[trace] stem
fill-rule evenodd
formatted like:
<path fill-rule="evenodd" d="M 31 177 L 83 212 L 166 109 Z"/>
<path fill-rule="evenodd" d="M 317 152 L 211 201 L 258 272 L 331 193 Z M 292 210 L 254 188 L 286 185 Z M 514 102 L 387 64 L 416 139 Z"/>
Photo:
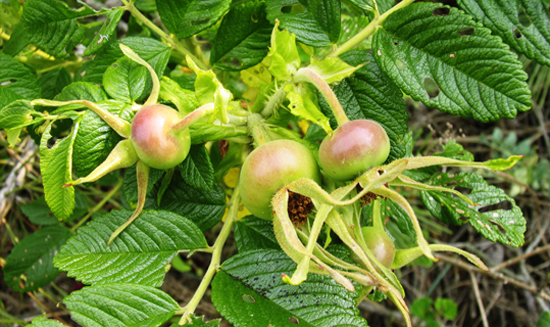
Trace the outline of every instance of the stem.
<path fill-rule="evenodd" d="M 341 54 L 350 50 L 356 46 L 365 39 L 374 33 L 375 30 L 378 29 L 387 17 L 394 12 L 407 6 L 414 2 L 416 0 L 404 0 L 396 5 L 386 12 L 380 16 L 375 17 L 365 28 L 348 41 L 333 51 L 329 56 L 337 57 Z"/>
<path fill-rule="evenodd" d="M 222 251 L 233 225 L 236 220 L 240 201 L 239 186 L 238 184 L 234 190 L 227 218 L 223 227 L 213 247 L 212 257 L 211 262 L 197 290 L 188 304 L 182 309 L 183 315 L 179 322 L 179 325 L 183 325 L 191 321 L 190 318 L 194 313 L 196 308 L 199 304 L 207 289 L 213 277 L 217 271 L 220 265 Z"/>
<path fill-rule="evenodd" d="M 149 63 L 144 60 L 136 53 L 129 47 L 121 43 L 120 42 L 119 46 L 123 53 L 132 60 L 143 66 L 147 68 L 147 69 L 151 75 L 153 86 L 150 95 L 146 101 L 143 106 L 147 106 L 152 105 L 157 103 L 160 91 L 160 83 L 159 78 L 155 71 Z"/>
<path fill-rule="evenodd" d="M 308 82 L 314 85 L 324 97 L 329 105 L 334 115 L 339 126 L 340 126 L 348 122 L 349 120 L 344 111 L 338 99 L 334 93 L 331 88 L 321 75 L 314 70 L 310 68 L 302 68 L 298 70 L 293 79 L 294 83 L 304 82 Z"/>
<path fill-rule="evenodd" d="M 172 132 L 177 134 L 190 127 L 189 126 L 193 123 L 205 116 L 215 111 L 215 107 L 214 103 L 208 103 L 196 109 L 192 112 L 185 116 L 185 118 L 179 122 L 171 126 Z"/>
<path fill-rule="evenodd" d="M 201 61 L 188 50 L 184 47 L 175 39 L 171 37 L 155 24 L 146 17 L 135 7 L 133 2 L 129 3 L 128 0 L 121 0 L 126 5 L 126 9 L 137 19 L 139 20 L 157 34 L 166 42 L 173 47 L 177 51 L 183 54 L 189 56 L 197 63 L 200 68 L 204 70 L 208 70 L 208 66 L 203 62 Z"/>
<path fill-rule="evenodd" d="M 385 229 L 380 210 L 380 200 L 374 200 L 373 207 L 372 217 L 373 221 L 373 227 L 379 230 L 384 231 L 385 231 Z"/>
<path fill-rule="evenodd" d="M 75 225 L 69 230 L 73 233 L 90 218 L 93 214 L 99 210 L 118 192 L 122 186 L 122 180 L 118 183 L 117 183 L 115 187 L 95 206 Z"/>
<path fill-rule="evenodd" d="M 268 142 L 272 140 L 269 135 L 269 131 L 265 124 L 264 124 L 262 116 L 258 114 L 251 114 L 248 119 L 248 127 L 250 135 L 253 137 L 254 142 L 254 146 L 257 147 Z"/>
<path fill-rule="evenodd" d="M 286 84 L 286 83 L 276 90 L 274 94 L 270 97 L 268 102 L 265 106 L 263 110 L 261 111 L 261 115 L 264 117 L 268 117 L 272 115 L 276 108 L 285 100 L 287 92 L 283 89 Z"/>

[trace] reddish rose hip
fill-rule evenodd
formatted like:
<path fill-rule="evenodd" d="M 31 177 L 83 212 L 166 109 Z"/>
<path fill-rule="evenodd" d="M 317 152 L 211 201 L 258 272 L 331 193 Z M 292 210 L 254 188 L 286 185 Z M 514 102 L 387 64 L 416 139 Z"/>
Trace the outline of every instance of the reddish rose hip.
<path fill-rule="evenodd" d="M 131 139 L 139 159 L 152 168 L 161 169 L 169 169 L 174 167 L 183 161 L 187 156 L 189 152 L 191 143 L 189 128 L 178 133 L 170 128 L 182 119 L 177 111 L 167 106 L 160 104 L 156 104 L 141 108 L 136 114 L 132 122 L 131 135 Z"/>
<path fill-rule="evenodd" d="M 390 143 L 388 135 L 382 126 L 371 120 L 353 120 L 342 125 L 334 131 L 332 136 L 327 136 L 321 144 L 319 151 L 320 166 L 328 176 L 337 181 L 344 181 L 349 180 L 364 172 L 369 168 L 375 166 L 380 165 L 386 161 L 389 155 L 390 149 Z"/>
<path fill-rule="evenodd" d="M 266 143 L 253 150 L 246 159 L 242 167 L 239 183 L 242 201 L 249 211 L 257 217 L 268 220 L 272 219 L 271 199 L 279 188 L 301 178 L 308 178 L 320 183 L 320 175 L 317 163 L 313 155 L 309 149 L 300 143 L 290 140 L 278 140 Z"/>

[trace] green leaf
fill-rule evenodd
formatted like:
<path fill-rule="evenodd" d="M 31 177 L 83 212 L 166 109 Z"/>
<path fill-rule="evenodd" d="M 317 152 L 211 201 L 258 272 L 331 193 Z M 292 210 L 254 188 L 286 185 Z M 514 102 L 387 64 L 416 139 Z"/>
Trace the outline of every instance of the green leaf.
<path fill-rule="evenodd" d="M 526 228 L 526 222 L 520 209 L 512 198 L 507 195 L 503 190 L 488 184 L 481 176 L 471 173 L 461 173 L 457 174 L 443 173 L 431 178 L 429 184 L 436 186 L 442 185 L 470 189 L 470 193 L 466 196 L 479 206 L 472 206 L 462 199 L 454 197 L 451 193 L 435 191 L 421 192 L 424 203 L 433 216 L 445 223 L 459 225 L 467 221 L 480 233 L 486 238 L 494 242 L 500 242 L 507 245 L 520 246 L 524 244 L 524 235 Z"/>
<path fill-rule="evenodd" d="M 273 27 L 266 18 L 265 9 L 265 2 L 249 2 L 233 7 L 223 19 L 213 42 L 213 46 L 210 58 L 211 63 L 222 69 L 229 70 L 240 70 L 248 68 L 260 63 L 267 54 L 270 43 L 270 36 Z M 232 65 L 233 60 L 239 60 L 239 66 Z"/>
<path fill-rule="evenodd" d="M 86 6 L 76 9 L 69 8 L 64 2 L 56 0 L 28 0 L 23 5 L 23 13 L 21 23 L 24 29 L 23 35 L 28 41 L 52 56 L 59 58 L 64 58 L 72 54 L 74 48 L 84 36 L 84 29 L 78 25 L 77 19 L 87 16 L 96 14 L 96 12 Z"/>
<path fill-rule="evenodd" d="M 281 249 L 276 239 L 273 229 L 273 223 L 269 221 L 252 216 L 247 216 L 242 218 L 235 223 L 234 236 L 236 245 L 239 252 L 240 253 L 253 250 L 262 249 Z"/>
<path fill-rule="evenodd" d="M 413 242 L 416 242 L 416 233 L 413 226 L 411 219 L 405 210 L 399 204 L 394 201 L 390 199 L 381 199 L 381 213 L 382 217 L 390 217 L 394 219 L 399 230 L 404 234 L 410 237 Z"/>
<path fill-rule="evenodd" d="M 146 68 L 130 59 L 126 57 L 122 57 L 110 66 L 105 72 L 103 79 L 103 83 L 105 90 L 112 98 L 129 103 L 133 103 L 139 100 L 143 100 L 146 96 L 152 85 L 151 83 L 148 83 L 149 73 Z"/>
<path fill-rule="evenodd" d="M 226 209 L 224 192 L 218 184 L 214 183 L 212 190 L 208 191 L 204 191 L 193 188 L 182 179 L 181 174 L 174 174 L 170 185 L 163 196 L 159 207 L 156 202 L 156 196 L 151 196 L 152 202 L 149 207 L 175 212 L 193 221 L 202 231 L 208 230 L 221 221 Z"/>
<path fill-rule="evenodd" d="M 179 38 L 188 38 L 208 28 L 213 25 L 228 11 L 231 4 L 231 0 L 211 0 L 207 1 L 201 0 L 156 0 L 157 8 L 163 23 L 169 31 L 173 33 Z"/>
<path fill-rule="evenodd" d="M 103 84 L 103 75 L 109 66 L 124 55 L 123 54 L 119 47 L 119 44 L 117 40 L 109 40 L 98 52 L 91 61 L 87 61 L 80 67 L 75 75 L 75 81 L 83 81 L 98 84 Z"/>
<path fill-rule="evenodd" d="M 199 102 L 195 96 L 194 92 L 183 88 L 175 81 L 165 76 L 162 76 L 160 82 L 161 87 L 159 97 L 160 95 L 160 99 L 171 101 L 178 109 L 182 113 L 190 113 L 199 106 Z"/>
<path fill-rule="evenodd" d="M 86 176 L 92 172 L 96 167 L 104 161 L 121 139 L 118 133 L 111 128 L 107 123 L 91 110 L 87 110 L 83 117 L 75 140 L 73 158 L 73 163 L 77 176 L 82 177 Z M 127 104 L 112 100 L 96 102 L 99 107 L 106 110 L 123 119 L 129 121 L 129 117 L 133 109 Z"/>
<path fill-rule="evenodd" d="M 74 187 L 71 186 L 63 188 L 63 185 L 71 181 L 72 161 L 71 163 L 74 141 L 80 125 L 80 116 L 74 123 L 73 129 L 69 135 L 61 140 L 57 140 L 53 146 L 48 145 L 52 137 L 50 133 L 53 124 L 48 125 L 42 136 L 40 144 L 40 165 L 43 181 L 46 201 L 54 214 L 60 221 L 65 220 L 70 217 L 73 212 L 75 203 L 74 192 Z"/>
<path fill-rule="evenodd" d="M 190 152 L 186 159 L 179 165 L 182 178 L 190 185 L 194 188 L 200 190 L 209 191 L 213 188 L 214 178 L 214 169 L 209 156 L 208 151 L 204 145 L 192 145 Z"/>
<path fill-rule="evenodd" d="M 434 303 L 434 307 L 439 314 L 445 318 L 449 320 L 455 319 L 457 315 L 458 307 L 456 303 L 451 299 L 447 299 L 438 297 Z"/>
<path fill-rule="evenodd" d="M 130 203 L 137 203 L 138 199 L 138 195 L 137 190 L 138 189 L 137 182 L 136 165 L 133 165 L 125 170 L 122 188 L 126 201 Z M 147 185 L 147 194 L 149 194 L 155 185 L 164 175 L 165 171 L 151 168 L 149 173 L 149 177 Z"/>
<path fill-rule="evenodd" d="M 467 12 L 486 27 L 492 30 L 494 34 L 499 36 L 509 45 L 517 51 L 524 54 L 530 59 L 534 59 L 541 64 L 546 65 L 550 65 L 550 31 L 548 27 L 550 24 L 550 19 L 548 13 L 548 6 L 544 5 L 543 1 L 538 0 L 526 1 L 512 0 L 506 1 L 486 0 L 482 1 L 460 0 L 458 2 L 461 8 Z"/>
<path fill-rule="evenodd" d="M 373 55 L 365 51 L 350 51 L 340 57 L 352 66 L 365 65 L 356 71 L 354 77 L 346 78 L 333 89 L 347 115 L 350 120 L 363 119 L 370 119 L 376 121 L 383 126 L 389 137 L 391 146 L 388 161 L 392 161 L 401 158 L 405 155 L 405 147 L 404 138 L 408 128 L 407 122 L 408 118 L 407 107 L 400 90 L 387 76 L 380 68 L 374 60 Z M 320 103 L 323 113 L 331 118 L 331 125 L 336 128 L 337 124 L 328 105 L 322 97 Z"/>
<path fill-rule="evenodd" d="M 67 86 L 72 83 L 72 79 L 70 74 L 66 68 L 62 67 L 62 68 L 48 72 L 40 77 L 38 80 L 38 84 L 42 87 L 42 98 L 49 99 L 53 99 L 57 95 Z"/>
<path fill-rule="evenodd" d="M 40 317 L 33 319 L 31 325 L 27 325 L 27 327 L 61 327 L 66 326 L 55 320 L 50 320 L 44 317 Z"/>
<path fill-rule="evenodd" d="M 106 15 L 106 19 L 103 25 L 96 35 L 90 43 L 82 55 L 83 57 L 91 55 L 97 52 L 107 43 L 108 37 L 112 35 L 116 28 L 124 12 L 123 8 L 114 8 L 107 11 Z"/>
<path fill-rule="evenodd" d="M 38 198 L 33 201 L 23 205 L 21 207 L 22 212 L 27 216 L 32 223 L 36 225 L 52 225 L 59 224 L 59 220 L 53 214 L 47 204 L 44 196 Z M 75 194 L 75 208 L 73 214 L 66 221 L 71 221 L 82 216 L 87 212 L 89 207 L 85 197 L 80 192 L 76 191 Z"/>
<path fill-rule="evenodd" d="M 427 297 L 422 297 L 424 298 L 419 298 L 415 300 L 412 304 L 410 308 L 411 314 L 416 316 L 423 320 L 436 318 L 434 312 L 430 309 L 432 309 L 433 300 L 431 298 Z"/>
<path fill-rule="evenodd" d="M 287 92 L 287 97 L 290 102 L 288 106 L 292 114 L 303 119 L 305 119 L 317 124 L 322 127 L 324 131 L 329 132 L 332 130 L 330 126 L 329 120 L 319 109 L 316 104 L 317 103 L 317 99 L 315 95 L 308 86 L 301 85 L 297 87 L 289 86 L 294 89 Z"/>
<path fill-rule="evenodd" d="M 0 109 L 15 100 L 22 99 L 32 100 L 41 97 L 42 90 L 40 85 L 38 83 L 35 74 L 27 67 L 11 57 L 1 52 L 0 53 Z"/>
<path fill-rule="evenodd" d="M 58 274 L 58 270 L 53 266 L 52 261 L 54 256 L 71 235 L 70 231 L 66 228 L 61 226 L 50 226 L 38 230 L 20 241 L 16 245 L 8 256 L 3 270 L 4 278 L 7 284 L 15 290 L 19 292 L 27 292 L 35 290 L 48 284 L 56 278 Z M 20 284 L 24 285 L 21 288 Z"/>
<path fill-rule="evenodd" d="M 348 41 L 362 30 L 366 28 L 370 21 L 368 17 L 362 16 L 358 16 L 360 17 L 355 17 L 343 19 L 342 24 L 342 30 L 337 44 L 341 45 Z M 358 44 L 354 49 L 371 49 L 372 38 L 367 38 Z"/>
<path fill-rule="evenodd" d="M 271 324 L 275 326 L 294 326 L 299 323 L 299 326 L 320 326 L 324 327 L 341 326 L 367 326 L 367 322 L 362 318 L 358 316 L 359 312 L 356 306 L 357 293 L 348 291 L 329 276 L 310 274 L 307 280 L 298 286 L 289 285 L 284 283 L 281 278 L 282 272 L 291 275 L 296 268 L 296 264 L 281 251 L 264 249 L 253 251 L 248 251 L 237 255 L 226 261 L 212 283 L 212 301 L 218 311 L 231 323 L 236 326 L 261 326 Z"/>
<path fill-rule="evenodd" d="M 550 312 L 548 311 L 544 311 L 539 318 L 538 322 L 536 327 L 546 327 L 550 326 Z"/>
<path fill-rule="evenodd" d="M 192 321 L 188 324 L 194 327 L 219 327 L 220 325 L 221 319 L 217 319 L 206 322 L 204 321 L 205 317 L 203 316 L 199 317 L 193 316 L 195 317 L 190 317 Z M 174 324 L 170 327 L 177 327 L 180 325 Z"/>
<path fill-rule="evenodd" d="M 132 210 L 114 210 L 109 213 L 93 220 L 85 226 L 79 229 L 77 235 L 71 238 L 54 259 L 55 266 L 85 284 L 128 283 L 158 287 L 162 285 L 165 272 L 165 268 L 179 251 L 188 251 L 208 246 L 202 232 L 189 220 L 176 214 L 164 211 L 144 210 L 136 220 L 130 225 L 108 246 L 106 244 L 112 233 L 132 215 Z"/>
<path fill-rule="evenodd" d="M 30 102 L 26 100 L 17 100 L 13 102 L 0 109 L 0 129 L 5 129 L 7 130 L 21 128 L 35 123 L 33 117 L 33 113 L 37 114 L 37 113 L 30 104 Z"/>
<path fill-rule="evenodd" d="M 73 292 L 63 301 L 70 312 L 72 319 L 83 326 L 92 327 L 101 327 L 108 326 L 113 327 L 144 326 L 153 327 L 160 326 L 171 318 L 179 307 L 175 300 L 162 291 L 153 287 L 131 284 L 107 284 L 86 287 L 79 291 Z"/>
<path fill-rule="evenodd" d="M 341 59 L 336 57 L 329 57 L 322 60 L 317 60 L 312 57 L 310 66 L 308 67 L 315 71 L 329 84 L 340 81 L 346 77 L 348 77 L 361 67 L 359 66 L 355 67 L 349 65 Z"/>
<path fill-rule="evenodd" d="M 341 20 L 340 13 L 341 15 L 340 0 L 309 0 L 307 3 L 307 8 L 312 14 L 315 19 L 328 36 L 331 42 L 331 43 L 335 43 L 339 38 L 341 27 Z"/>
<path fill-rule="evenodd" d="M 276 23 L 273 29 L 271 37 L 271 45 L 268 57 L 271 61 L 269 70 L 275 78 L 281 81 L 287 81 L 292 78 L 301 64 L 301 60 L 296 45 L 296 35 L 292 34 L 287 31 L 279 31 L 279 23 Z"/>
<path fill-rule="evenodd" d="M 75 82 L 64 88 L 61 93 L 57 95 L 54 99 L 58 101 L 85 100 L 93 102 L 97 102 L 108 99 L 107 95 L 100 86 L 95 85 L 91 83 L 85 82 Z"/>
<path fill-rule="evenodd" d="M 329 45 L 331 41 L 335 43 L 338 39 L 340 15 L 340 7 L 337 1 L 329 0 L 323 0 L 307 1 L 318 3 L 312 8 L 305 6 L 298 0 L 271 0 L 266 3 L 267 19 L 274 24 L 277 18 L 280 22 L 281 28 L 295 34 L 298 41 L 307 45 L 315 47 L 321 47 Z M 321 16 L 329 16 L 331 20 L 321 23 L 315 18 L 321 18 Z M 323 13 L 321 3 L 329 4 L 327 13 Z M 330 26 L 330 36 L 324 28 Z M 333 22 L 337 16 L 338 22 Z M 334 28 L 337 23 L 338 29 Z M 315 10 L 312 13 L 311 9 Z"/>
<path fill-rule="evenodd" d="M 485 122 L 502 118 L 514 118 L 518 111 L 526 111 L 531 107 L 530 92 L 526 82 L 527 76 L 516 56 L 499 37 L 491 35 L 491 31 L 477 23 L 458 9 L 445 7 L 434 3 L 417 3 L 395 12 L 384 21 L 383 26 L 374 33 L 373 52 L 379 65 L 405 93 L 431 107 L 437 108 L 445 112 Z M 449 12 L 445 15 L 436 14 L 441 11 Z M 441 91 L 434 93 L 433 89 Z"/>

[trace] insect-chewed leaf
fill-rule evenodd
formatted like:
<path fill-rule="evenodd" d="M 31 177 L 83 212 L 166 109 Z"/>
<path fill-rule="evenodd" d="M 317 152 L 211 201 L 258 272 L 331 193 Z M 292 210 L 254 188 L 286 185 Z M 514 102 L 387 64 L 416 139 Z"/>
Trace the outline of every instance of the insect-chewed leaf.
<path fill-rule="evenodd" d="M 443 173 L 430 179 L 431 185 L 440 185 L 471 190 L 467 195 L 472 201 L 481 206 L 472 206 L 462 199 L 455 197 L 450 193 L 434 191 L 422 192 L 423 201 L 434 217 L 448 224 L 462 224 L 467 221 L 486 238 L 492 241 L 514 246 L 521 246 L 524 241 L 524 235 L 526 228 L 526 222 L 520 209 L 512 198 L 507 195 L 503 190 L 488 184 L 481 176 L 470 173 L 460 173 L 455 175 L 450 173 Z"/>
<path fill-rule="evenodd" d="M 27 67 L 10 56 L 0 52 L 0 109 L 15 100 L 20 99 L 32 100 L 41 97 L 42 90 L 37 81 L 35 74 Z"/>
<path fill-rule="evenodd" d="M 120 7 L 111 9 L 106 12 L 106 19 L 103 25 L 89 44 L 85 51 L 84 50 L 83 56 L 88 56 L 96 53 L 102 47 L 107 43 L 109 37 L 115 30 L 124 12 L 124 10 Z"/>
<path fill-rule="evenodd" d="M 307 280 L 298 286 L 289 285 L 284 283 L 281 278 L 282 273 L 289 275 L 296 269 L 296 264 L 281 251 L 264 249 L 238 254 L 225 262 L 213 282 L 212 301 L 219 312 L 235 326 L 256 326 L 272 324 L 274 326 L 289 326 L 293 323 L 302 326 L 317 326 L 321 327 L 344 326 L 367 327 L 367 322 L 359 316 L 355 301 L 358 293 L 348 291 L 329 276 L 310 274 Z"/>
<path fill-rule="evenodd" d="M 433 3 L 416 3 L 392 14 L 383 22 L 383 28 L 378 29 L 374 35 L 373 48 L 376 60 L 381 67 L 405 93 L 429 106 L 454 114 L 472 118 L 485 122 L 502 118 L 514 118 L 518 112 L 527 110 L 531 107 L 529 87 L 526 82 L 527 75 L 517 57 L 499 37 L 491 35 L 490 30 L 473 21 L 471 17 L 457 9 L 446 7 Z"/>
<path fill-rule="evenodd" d="M 31 325 L 26 325 L 29 327 L 61 327 L 66 326 L 55 320 L 50 320 L 44 317 L 40 317 L 33 319 Z"/>
<path fill-rule="evenodd" d="M 114 284 L 97 285 L 90 287 L 86 287 L 79 291 L 74 292 L 64 299 L 64 303 L 71 312 L 71 318 L 83 326 L 92 327 L 102 327 L 106 326 L 115 327 L 140 326 L 156 327 L 161 325 L 171 318 L 179 306 L 169 295 L 153 287 L 131 284 Z"/>
<path fill-rule="evenodd" d="M 9 286 L 20 292 L 27 292 L 35 290 L 46 285 L 55 279 L 58 274 L 58 270 L 52 265 L 52 259 L 54 256 L 71 235 L 70 231 L 66 228 L 62 226 L 50 226 L 39 230 L 23 239 L 16 245 L 6 260 L 6 264 L 3 268 L 4 279 Z"/>
<path fill-rule="evenodd" d="M 546 65 L 550 65 L 550 31 L 548 27 L 550 23 L 550 19 L 548 13 L 548 7 L 544 5 L 544 1 L 496 0 L 485 0 L 481 1 L 465 0 L 459 0 L 459 5 L 479 22 L 491 29 L 494 34 L 500 36 L 503 40 L 517 51 L 524 54 L 529 58 L 534 59 L 541 64 Z"/>
<path fill-rule="evenodd" d="M 128 210 L 114 211 L 95 219 L 84 227 L 80 228 L 77 235 L 71 238 L 54 259 L 55 266 L 62 270 L 67 271 L 69 276 L 74 277 L 86 284 L 100 284 L 116 282 L 121 282 L 161 287 L 165 272 L 165 267 L 179 251 L 187 251 L 207 247 L 206 241 L 201 231 L 188 219 L 170 212 L 162 211 L 146 210 L 108 246 L 106 244 L 111 234 L 132 215 L 132 211 Z"/>

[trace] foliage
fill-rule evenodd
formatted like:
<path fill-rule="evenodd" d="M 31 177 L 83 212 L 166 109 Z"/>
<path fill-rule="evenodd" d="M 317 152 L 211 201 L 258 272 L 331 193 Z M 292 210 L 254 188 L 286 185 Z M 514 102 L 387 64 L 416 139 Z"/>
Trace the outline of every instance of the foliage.
<path fill-rule="evenodd" d="M 515 133 L 504 139 L 497 129 L 485 142 L 498 150 L 498 155 L 486 162 L 474 162 L 474 156 L 453 140 L 432 156 L 413 156 L 405 95 L 434 109 L 484 122 L 510 118 L 531 108 L 531 92 L 518 53 L 548 66 L 548 5 L 541 0 L 508 1 L 458 1 L 460 9 L 430 2 L 361 0 L 299 0 L 233 1 L 166 0 L 146 1 L 123 0 L 124 6 L 95 10 L 81 2 L 54 0 L 0 1 L 0 124 L 11 147 L 29 135 L 38 146 L 44 196 L 21 207 L 33 225 L 43 226 L 16 243 L 3 268 L 6 283 L 17 292 L 32 292 L 50 283 L 61 271 L 87 285 L 63 299 L 74 321 L 85 326 L 160 326 L 176 316 L 179 324 L 216 326 L 219 321 L 205 322 L 194 311 L 211 283 L 212 301 L 221 315 L 235 325 L 368 326 L 356 307 L 365 297 L 393 301 L 410 327 L 411 321 L 397 270 L 421 256 L 435 261 L 434 251 L 454 251 L 482 269 L 488 269 L 477 256 L 446 244 L 430 244 L 416 213 L 420 206 L 444 225 L 469 224 L 486 239 L 515 247 L 523 245 L 527 222 L 512 197 L 528 186 L 549 192 L 548 161 L 538 162 L 528 140 L 518 143 Z M 290 182 L 268 197 L 267 220 L 248 215 L 242 207 L 237 173 L 254 147 L 283 138 L 300 143 L 318 162 L 320 141 L 350 120 L 372 119 L 386 131 L 390 145 L 388 160 L 343 182 L 325 178 L 288 180 L 277 171 L 265 171 L 267 177 Z M 175 117 L 162 131 L 166 138 L 186 134 L 186 151 L 174 165 L 149 167 L 142 152 L 136 153 L 133 119 L 141 108 L 160 103 Z M 211 263 L 191 301 L 183 308 L 159 288 L 171 263 L 178 272 L 192 269 L 178 257 L 180 252 L 212 252 Z M 380 263 L 366 244 L 360 226 L 371 226 L 395 238 L 383 218 L 391 217 L 408 242 L 395 241 L 398 246 L 391 268 Z M 457 307 L 451 300 L 426 298 L 415 301 L 409 311 L 435 327 L 435 318 L 455 319 Z M 499 172 L 510 169 L 517 180 L 511 196 L 488 182 L 488 171 Z M 120 188 L 126 209 L 112 211 L 88 221 Z M 109 197 L 90 207 L 81 193 L 91 193 L 97 184 L 109 188 Z M 238 252 L 222 263 L 221 255 L 232 228 Z M 402 189 L 419 191 L 422 203 L 411 204 Z M 37 318 L 32 326 L 58 326 L 56 321 Z M 203 232 L 218 233 L 214 244 L 209 246 Z M 524 155 L 527 166 L 512 168 Z M 162 163 L 166 158 L 161 154 L 153 160 Z M 159 16 L 163 25 L 152 22 Z"/>

